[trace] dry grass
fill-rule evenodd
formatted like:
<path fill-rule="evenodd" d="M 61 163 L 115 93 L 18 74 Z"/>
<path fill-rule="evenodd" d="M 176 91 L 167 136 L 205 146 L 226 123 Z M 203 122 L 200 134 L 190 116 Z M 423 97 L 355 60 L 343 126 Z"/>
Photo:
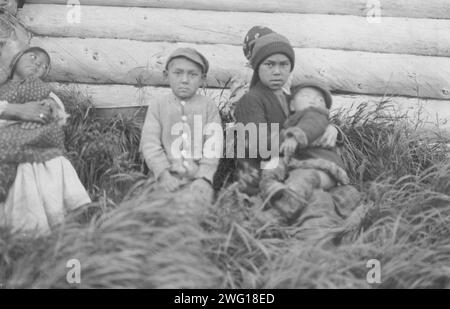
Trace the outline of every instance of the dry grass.
<path fill-rule="evenodd" d="M 347 220 L 331 218 L 317 228 L 306 229 L 303 225 L 285 226 L 268 220 L 261 208 L 262 200 L 241 194 L 233 184 L 221 190 L 214 205 L 197 203 L 194 193 L 187 201 L 183 196 L 151 193 L 142 177 L 142 165 L 136 153 L 136 144 L 139 138 L 137 125 L 122 119 L 97 127 L 84 106 L 79 108 L 68 132 L 71 157 L 85 184 L 99 201 L 86 212 L 69 216 L 65 224 L 57 228 L 46 238 L 25 238 L 1 230 L 0 245 L 0 285 L 9 288 L 286 288 L 450 288 L 450 164 L 445 139 L 434 141 L 434 146 L 419 138 L 416 128 L 405 127 L 403 120 L 380 117 L 383 101 L 378 111 L 365 114 L 363 108 L 355 115 L 334 118 L 346 134 L 346 149 L 343 154 L 353 181 L 362 192 L 363 198 L 357 210 Z M 82 265 L 81 284 L 72 286 L 66 282 L 66 262 L 77 258 Z M 370 285 L 366 282 L 367 260 L 379 259 L 382 267 L 381 285 Z M 107 134 L 111 137 L 109 146 L 95 150 L 89 149 Z M 139 195 L 130 194 L 122 201 L 124 191 L 138 181 L 136 187 L 144 188 Z M 189 216 L 192 205 L 198 210 Z"/>

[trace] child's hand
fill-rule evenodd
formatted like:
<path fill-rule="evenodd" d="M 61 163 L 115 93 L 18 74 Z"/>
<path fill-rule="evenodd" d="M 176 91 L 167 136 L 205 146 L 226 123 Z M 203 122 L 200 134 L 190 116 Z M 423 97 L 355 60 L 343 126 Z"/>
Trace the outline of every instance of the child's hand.
<path fill-rule="evenodd" d="M 41 104 L 48 106 L 53 109 L 53 108 L 57 108 L 58 106 L 58 104 L 51 98 L 48 98 L 41 100 Z"/>
<path fill-rule="evenodd" d="M 59 108 L 59 106 L 53 99 L 49 98 L 43 100 L 41 100 L 40 103 L 45 106 L 47 106 L 50 108 L 53 119 L 55 119 Z"/>
<path fill-rule="evenodd" d="M 286 139 L 285 139 L 281 146 L 280 151 L 280 153 L 285 153 L 283 154 L 287 157 L 292 157 L 294 154 L 298 145 L 298 142 L 293 138 L 288 138 Z"/>
<path fill-rule="evenodd" d="M 50 122 L 51 118 L 51 111 L 49 107 L 43 105 L 37 101 L 33 101 L 23 104 L 11 104 L 7 106 L 11 108 L 9 112 L 12 118 L 12 119 L 16 120 L 35 122 L 43 124 Z"/>
<path fill-rule="evenodd" d="M 314 141 L 312 145 L 317 147 L 332 148 L 336 146 L 337 136 L 338 138 L 338 132 L 337 128 L 332 125 L 328 125 L 323 135 L 315 141 Z"/>
<path fill-rule="evenodd" d="M 69 115 L 65 112 L 64 107 L 60 106 L 55 100 L 51 98 L 48 98 L 41 101 L 40 100 L 41 104 L 50 108 L 52 117 L 51 121 L 55 121 L 60 125 L 65 125 L 67 121 L 67 118 L 69 118 Z"/>
<path fill-rule="evenodd" d="M 181 181 L 176 177 L 171 175 L 169 171 L 167 170 L 165 170 L 160 177 L 160 179 L 159 181 L 163 188 L 168 192 L 172 192 L 177 190 L 181 185 Z"/>

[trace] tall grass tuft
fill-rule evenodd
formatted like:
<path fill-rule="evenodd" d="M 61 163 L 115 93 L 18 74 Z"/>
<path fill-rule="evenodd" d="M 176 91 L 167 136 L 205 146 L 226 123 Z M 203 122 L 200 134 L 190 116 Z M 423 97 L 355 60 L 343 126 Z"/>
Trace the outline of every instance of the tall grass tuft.
<path fill-rule="evenodd" d="M 341 128 L 344 134 L 344 147 L 342 147 L 342 156 L 347 166 L 348 171 L 354 180 L 365 181 L 372 181 L 379 177 L 400 177 L 405 175 L 414 174 L 445 160 L 448 155 L 448 147 L 449 139 L 443 135 L 435 134 L 431 137 L 429 133 L 425 135 L 420 120 L 412 125 L 406 114 L 398 114 L 389 98 L 383 98 L 373 106 L 373 102 L 365 102 L 357 106 L 356 110 L 351 113 L 345 110 L 340 110 L 334 113 L 333 122 Z"/>
<path fill-rule="evenodd" d="M 145 167 L 139 153 L 139 145 L 142 123 L 136 121 L 133 115 L 129 116 L 118 115 L 111 119 L 106 119 L 98 117 L 89 98 L 75 88 L 66 90 L 61 90 L 57 93 L 64 103 L 68 112 L 71 116 L 66 127 L 66 143 L 67 155 L 73 164 L 82 182 L 95 199 L 105 194 L 117 201 L 125 194 L 127 189 L 137 180 L 142 178 Z"/>

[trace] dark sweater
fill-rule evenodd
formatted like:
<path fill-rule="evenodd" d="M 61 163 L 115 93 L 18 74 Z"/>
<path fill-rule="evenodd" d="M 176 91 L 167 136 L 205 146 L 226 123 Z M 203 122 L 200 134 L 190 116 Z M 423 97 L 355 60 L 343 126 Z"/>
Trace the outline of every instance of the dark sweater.
<path fill-rule="evenodd" d="M 258 136 L 263 133 L 259 131 L 258 125 L 266 123 L 268 126 L 267 136 L 263 137 L 267 139 L 268 143 L 267 145 L 270 145 L 270 128 L 271 124 L 279 124 L 279 130 L 281 130 L 287 118 L 276 95 L 268 88 L 260 82 L 253 87 L 239 101 L 236 106 L 235 113 L 235 118 L 237 123 L 241 123 L 245 125 L 252 123 L 256 124 L 258 129 Z M 252 165 L 259 168 L 261 158 L 259 154 L 259 146 L 258 148 L 258 158 L 250 161 Z"/>
<path fill-rule="evenodd" d="M 22 128 L 22 123 L 18 122 L 1 128 L 0 131 L 0 202 L 5 200 L 9 191 L 10 187 L 14 182 L 18 165 L 27 162 L 31 163 L 44 162 L 63 155 L 64 151 L 64 133 L 63 128 L 54 122 L 31 129 L 26 129 Z M 11 80 L 0 86 L 0 101 L 6 101 L 10 104 L 22 104 L 32 101 L 39 101 L 48 97 L 50 93 L 50 87 L 45 83 L 38 79 L 29 79 L 24 81 L 19 82 Z"/>
<path fill-rule="evenodd" d="M 303 147 L 298 147 L 295 154 L 295 158 L 299 160 L 312 159 L 324 159 L 333 162 L 343 168 L 345 167 L 335 148 L 328 149 L 328 148 L 312 146 L 313 142 L 322 136 L 329 124 L 329 112 L 328 110 L 311 107 L 302 111 L 296 112 L 288 118 L 284 125 L 285 131 L 283 135 L 289 132 L 295 133 L 299 131 L 303 132 L 304 136 L 306 136 L 308 144 Z"/>
<path fill-rule="evenodd" d="M 259 83 L 252 88 L 238 101 L 235 111 L 236 122 L 245 124 L 252 123 L 260 124 L 261 123 L 278 123 L 281 129 L 287 118 L 282 108 L 278 99 L 271 89 L 265 87 L 263 84 Z"/>

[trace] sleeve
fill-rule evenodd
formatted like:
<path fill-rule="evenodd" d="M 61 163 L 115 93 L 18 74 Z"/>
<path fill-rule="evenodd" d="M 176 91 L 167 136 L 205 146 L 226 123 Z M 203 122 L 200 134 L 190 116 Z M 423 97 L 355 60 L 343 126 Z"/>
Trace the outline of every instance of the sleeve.
<path fill-rule="evenodd" d="M 207 126 L 211 124 L 216 124 L 210 127 L 213 129 L 216 128 L 221 130 L 214 134 L 215 130 L 207 133 L 214 133 L 207 135 L 207 143 L 205 139 L 203 146 L 203 155 L 199 162 L 199 168 L 194 178 L 207 178 L 212 184 L 214 175 L 217 169 L 219 164 L 219 160 L 223 154 L 223 133 L 220 115 L 217 107 L 213 101 L 208 102 L 207 121 Z M 212 144 L 215 149 L 209 149 Z"/>
<path fill-rule="evenodd" d="M 309 111 L 305 112 L 304 116 L 300 118 L 297 124 L 293 127 L 286 129 L 285 136 L 292 136 L 298 141 L 300 145 L 306 146 L 311 144 L 317 139 L 323 135 L 329 123 L 328 115 L 312 110 Z"/>
<path fill-rule="evenodd" d="M 245 125 L 249 123 L 256 123 L 254 124 L 266 123 L 265 111 L 261 105 L 257 102 L 257 98 L 253 96 L 249 95 L 244 95 L 239 101 L 236 107 L 235 114 L 236 121 Z"/>
<path fill-rule="evenodd" d="M 141 150 L 144 159 L 150 169 L 154 174 L 157 180 L 160 177 L 163 171 L 170 168 L 170 164 L 162 144 L 162 132 L 159 113 L 159 104 L 150 104 L 147 112 L 142 131 L 140 150 Z"/>

